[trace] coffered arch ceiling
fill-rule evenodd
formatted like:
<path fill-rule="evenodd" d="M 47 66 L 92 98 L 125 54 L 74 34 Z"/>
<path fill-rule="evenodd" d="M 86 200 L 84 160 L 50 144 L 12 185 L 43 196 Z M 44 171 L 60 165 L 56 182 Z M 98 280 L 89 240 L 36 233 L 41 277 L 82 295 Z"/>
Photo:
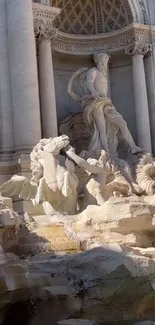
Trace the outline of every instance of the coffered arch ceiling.
<path fill-rule="evenodd" d="M 60 31 L 71 34 L 84 35 L 89 35 L 101 33 L 107 33 L 124 28 L 126 26 L 134 22 L 143 24 L 147 23 L 147 13 L 144 5 L 143 0 L 52 0 L 52 6 L 55 7 L 61 8 L 61 12 L 56 19 L 54 23 L 55 25 Z"/>

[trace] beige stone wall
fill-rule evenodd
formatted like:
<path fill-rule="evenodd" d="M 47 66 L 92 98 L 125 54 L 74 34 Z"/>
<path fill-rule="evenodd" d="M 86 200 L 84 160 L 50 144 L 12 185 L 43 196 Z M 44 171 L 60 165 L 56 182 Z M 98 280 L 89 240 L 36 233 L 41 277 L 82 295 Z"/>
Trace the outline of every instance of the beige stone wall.
<path fill-rule="evenodd" d="M 123 55 L 125 56 L 118 55 L 111 60 L 110 75 L 111 92 L 112 96 L 112 100 L 114 104 L 117 109 L 123 116 L 128 125 L 128 126 L 134 138 L 137 142 L 136 121 L 135 111 L 134 94 L 133 87 L 132 70 L 132 66 L 131 59 L 127 56 Z"/>

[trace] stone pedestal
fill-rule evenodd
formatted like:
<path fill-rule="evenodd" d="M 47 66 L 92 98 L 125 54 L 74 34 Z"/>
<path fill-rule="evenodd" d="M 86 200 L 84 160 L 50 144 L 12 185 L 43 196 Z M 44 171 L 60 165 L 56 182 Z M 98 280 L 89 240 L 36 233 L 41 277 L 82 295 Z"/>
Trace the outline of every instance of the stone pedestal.
<path fill-rule="evenodd" d="M 41 137 L 40 114 L 38 84 L 37 68 L 36 51 L 35 38 L 33 25 L 33 21 L 32 0 L 20 1 L 22 0 L 7 0 L 8 37 L 10 67 L 11 85 L 12 94 L 13 114 L 14 125 L 15 145 L 15 150 L 22 151 L 30 151 L 33 146 L 36 145 Z"/>
<path fill-rule="evenodd" d="M 48 138 L 57 136 L 57 114 L 56 110 L 55 89 L 54 81 L 53 66 L 52 58 L 51 45 L 51 35 L 47 33 L 41 36 L 39 43 L 39 75 L 40 95 L 41 109 L 42 125 L 42 129 L 43 137 Z"/>
<path fill-rule="evenodd" d="M 135 106 L 136 117 L 137 129 L 138 145 L 143 149 L 149 152 L 153 151 L 152 150 L 151 142 L 150 123 L 149 117 L 148 102 L 147 93 L 146 82 L 144 66 L 143 58 L 146 53 L 148 52 L 149 48 L 143 44 L 135 44 L 135 46 L 131 47 L 126 50 L 126 53 L 132 56 L 133 79 L 134 90 Z"/>

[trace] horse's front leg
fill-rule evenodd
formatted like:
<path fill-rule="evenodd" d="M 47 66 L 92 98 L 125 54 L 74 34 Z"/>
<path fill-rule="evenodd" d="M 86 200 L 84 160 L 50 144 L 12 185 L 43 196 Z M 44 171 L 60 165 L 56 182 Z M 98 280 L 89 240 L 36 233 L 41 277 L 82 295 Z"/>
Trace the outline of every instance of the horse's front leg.
<path fill-rule="evenodd" d="M 67 171 L 65 171 L 64 176 L 64 184 L 62 188 L 62 194 L 66 197 L 70 197 L 68 196 L 72 195 L 72 190 L 71 188 L 69 178 L 70 180 L 70 173 Z"/>
<path fill-rule="evenodd" d="M 35 197 L 32 201 L 35 206 L 41 204 L 45 201 L 44 192 L 44 182 L 45 182 L 44 178 L 41 178 L 39 182 L 39 184 L 37 188 L 37 193 Z"/>

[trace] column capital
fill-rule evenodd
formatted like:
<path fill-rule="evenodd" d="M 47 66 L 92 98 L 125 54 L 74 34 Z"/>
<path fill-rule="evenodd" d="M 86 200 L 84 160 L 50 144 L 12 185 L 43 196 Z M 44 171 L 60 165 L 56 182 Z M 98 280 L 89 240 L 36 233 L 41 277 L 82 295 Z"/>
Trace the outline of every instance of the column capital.
<path fill-rule="evenodd" d="M 57 30 L 54 26 L 42 23 L 43 24 L 37 24 L 39 25 L 35 26 L 34 32 L 35 30 L 35 36 L 36 38 L 39 42 L 43 40 L 49 40 L 47 41 L 52 42 L 56 36 L 57 34 Z"/>
<path fill-rule="evenodd" d="M 148 54 L 152 51 L 152 45 L 147 43 L 141 42 L 135 42 L 134 44 L 130 46 L 125 49 L 125 53 L 128 55 L 134 56 L 135 55 L 142 55 L 144 56 Z"/>
<path fill-rule="evenodd" d="M 55 8 L 51 6 L 45 5 L 47 6 L 39 4 L 43 1 L 39 0 L 40 3 L 34 3 L 33 1 L 33 14 L 34 28 L 35 36 L 38 41 L 45 40 L 49 40 L 50 42 L 54 39 L 57 34 L 57 30 L 54 26 L 53 20 L 59 15 L 61 10 L 59 8 Z M 42 2 L 49 2 L 49 0 L 45 0 Z"/>

